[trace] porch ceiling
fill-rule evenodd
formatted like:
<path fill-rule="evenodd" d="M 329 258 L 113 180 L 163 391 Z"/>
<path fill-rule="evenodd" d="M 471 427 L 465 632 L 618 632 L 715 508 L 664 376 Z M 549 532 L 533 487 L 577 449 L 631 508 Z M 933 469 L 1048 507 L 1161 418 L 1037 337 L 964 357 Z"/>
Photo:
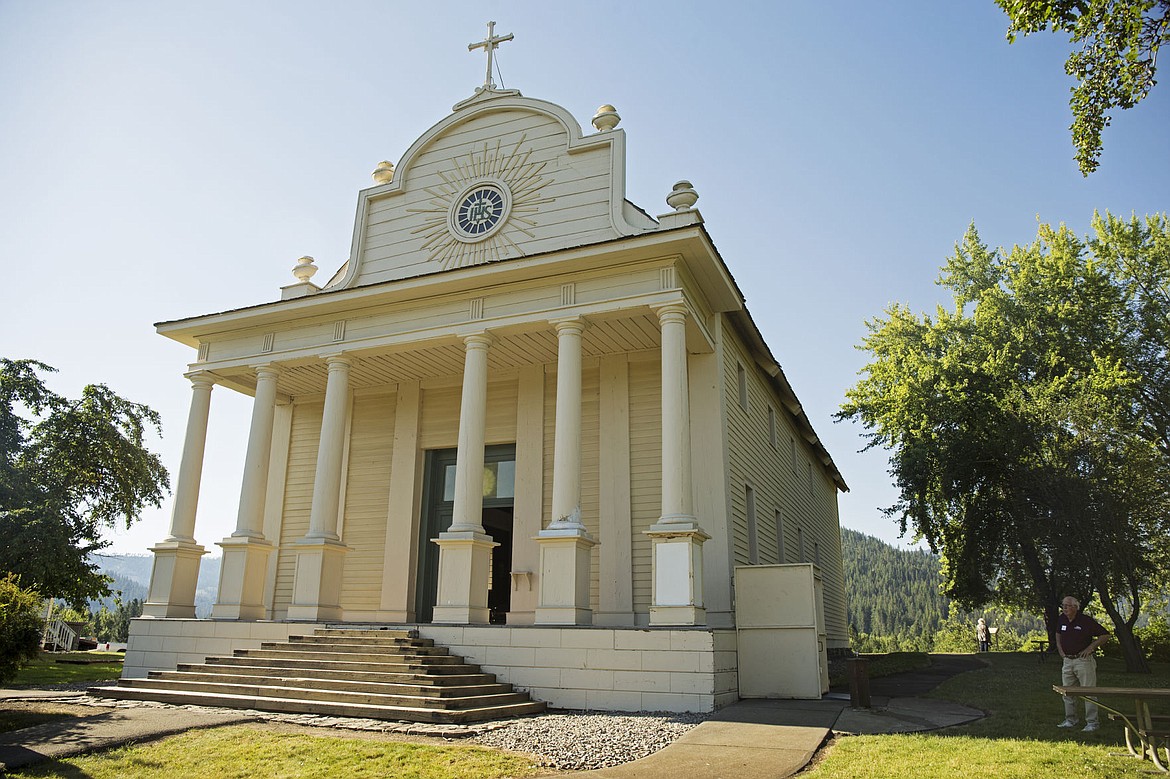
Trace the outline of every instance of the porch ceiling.
<path fill-rule="evenodd" d="M 389 350 L 353 356 L 349 377 L 351 389 L 362 389 L 409 381 L 459 375 L 463 372 L 464 346 L 453 336 L 450 341 L 418 348 Z M 660 348 L 660 331 L 656 317 L 648 312 L 625 317 L 590 322 L 582 337 L 583 356 L 587 357 Z M 501 371 L 533 364 L 557 363 L 557 335 L 550 327 L 545 329 L 503 334 L 493 333 L 494 340 L 488 353 L 489 371 Z M 278 392 L 286 396 L 324 393 L 328 369 L 323 359 L 289 365 L 277 365 L 283 369 L 278 381 Z M 236 371 L 220 370 L 214 371 L 232 387 L 246 391 L 253 389 L 256 382 L 249 368 Z"/>

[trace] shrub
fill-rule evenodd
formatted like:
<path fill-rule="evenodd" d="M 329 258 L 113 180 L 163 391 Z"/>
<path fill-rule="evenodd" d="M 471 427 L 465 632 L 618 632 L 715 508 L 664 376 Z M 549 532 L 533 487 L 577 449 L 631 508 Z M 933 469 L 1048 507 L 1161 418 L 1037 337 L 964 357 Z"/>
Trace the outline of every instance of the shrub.
<path fill-rule="evenodd" d="M 13 679 L 20 667 L 37 657 L 44 622 L 40 616 L 40 597 L 36 592 L 24 590 L 19 587 L 19 577 L 10 573 L 0 580 L 0 683 L 7 683 Z"/>
<path fill-rule="evenodd" d="M 1165 615 L 1157 615 L 1151 617 L 1145 626 L 1134 628 L 1134 633 L 1140 643 L 1143 653 L 1147 660 L 1158 662 L 1170 662 L 1170 626 Z M 1119 642 L 1115 638 L 1106 642 L 1102 647 L 1103 655 L 1119 658 L 1123 656 Z"/>
<path fill-rule="evenodd" d="M 1165 615 L 1153 617 L 1145 627 L 1136 630 L 1147 658 L 1152 661 L 1161 662 L 1170 662 L 1170 626 Z"/>

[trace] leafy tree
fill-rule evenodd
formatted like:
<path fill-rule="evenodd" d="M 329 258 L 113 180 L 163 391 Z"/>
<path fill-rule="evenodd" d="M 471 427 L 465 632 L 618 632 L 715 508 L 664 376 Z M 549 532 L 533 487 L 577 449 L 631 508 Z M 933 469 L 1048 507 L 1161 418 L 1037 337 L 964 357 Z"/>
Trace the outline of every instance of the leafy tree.
<path fill-rule="evenodd" d="M 1052 632 L 1061 595 L 1074 594 L 1087 603 L 1095 591 L 1112 621 L 1130 670 L 1147 670 L 1133 630 L 1145 593 L 1159 584 L 1170 544 L 1170 459 L 1164 420 L 1170 389 L 1165 368 L 1153 365 L 1170 351 L 1166 313 L 1147 303 L 1170 291 L 1170 239 L 1163 216 L 1125 222 L 1109 216 L 1094 219 L 1095 238 L 1084 243 L 1064 227 L 1040 226 L 1037 242 L 1005 253 L 987 249 L 972 226 L 942 271 L 940 284 L 953 293 L 954 307 L 919 317 L 897 304 L 871 323 L 863 347 L 873 358 L 837 416 L 863 421 L 871 445 L 891 449 L 891 473 L 901 493 L 889 513 L 941 554 L 944 593 L 966 609 L 993 602 L 1043 614 Z"/>
<path fill-rule="evenodd" d="M 1081 50 L 1070 54 L 1064 69 L 1077 80 L 1070 102 L 1074 120 L 1070 127 L 1080 170 L 1086 176 L 1097 168 L 1102 147 L 1102 131 L 1111 121 L 1110 111 L 1115 108 L 1129 109 L 1146 97 L 1155 83 L 1156 59 L 1159 47 L 1170 40 L 1170 0 L 995 0 L 1010 18 L 1008 40 L 1014 42 L 1017 35 L 1049 30 L 1068 34 L 1072 43 L 1081 44 Z"/>
<path fill-rule="evenodd" d="M 101 642 L 111 641 L 118 642 L 125 642 L 128 638 L 130 619 L 141 616 L 143 603 L 140 599 L 133 599 L 128 602 L 123 602 L 119 597 L 115 604 L 115 608 L 111 611 L 103 605 L 94 616 L 96 638 Z"/>
<path fill-rule="evenodd" d="M 109 594 L 108 584 L 88 555 L 109 545 L 101 539 L 101 530 L 124 523 L 129 527 L 146 505 L 159 506 L 170 481 L 160 459 L 144 447 L 147 430 L 161 432 L 158 414 L 146 406 L 127 401 L 103 385 L 85 386 L 80 399 L 70 400 L 49 390 L 38 374 L 55 370 L 37 361 L 0 359 L 0 539 L 0 572 L 14 572 L 44 596 L 65 598 L 80 609 L 87 599 Z"/>
<path fill-rule="evenodd" d="M 0 578 L 0 684 L 12 681 L 20 667 L 38 656 L 43 623 L 40 613 L 41 598 L 36 592 L 21 589 L 19 578 L 12 573 Z"/>

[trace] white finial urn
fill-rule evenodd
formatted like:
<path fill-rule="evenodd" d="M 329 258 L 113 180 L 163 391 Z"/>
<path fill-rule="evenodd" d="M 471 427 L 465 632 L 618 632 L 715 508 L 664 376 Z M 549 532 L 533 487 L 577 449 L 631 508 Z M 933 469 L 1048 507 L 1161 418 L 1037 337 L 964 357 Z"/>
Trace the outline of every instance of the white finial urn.
<path fill-rule="evenodd" d="M 674 184 L 671 192 L 667 195 L 666 200 L 668 205 L 678 211 L 682 211 L 690 209 L 697 202 L 698 194 L 689 181 L 681 180 Z"/>
<path fill-rule="evenodd" d="M 598 108 L 592 120 L 593 126 L 599 131 L 606 131 L 614 129 L 619 123 L 621 118 L 613 105 L 605 104 Z"/>
<path fill-rule="evenodd" d="M 308 283 L 311 278 L 318 271 L 318 267 L 314 263 L 314 259 L 310 256 L 304 256 L 297 259 L 297 264 L 291 271 L 300 283 Z"/>
<path fill-rule="evenodd" d="M 378 184 L 385 184 L 389 183 L 393 180 L 394 172 L 394 166 L 392 162 L 384 160 L 378 164 L 376 168 L 372 173 L 373 180 Z"/>

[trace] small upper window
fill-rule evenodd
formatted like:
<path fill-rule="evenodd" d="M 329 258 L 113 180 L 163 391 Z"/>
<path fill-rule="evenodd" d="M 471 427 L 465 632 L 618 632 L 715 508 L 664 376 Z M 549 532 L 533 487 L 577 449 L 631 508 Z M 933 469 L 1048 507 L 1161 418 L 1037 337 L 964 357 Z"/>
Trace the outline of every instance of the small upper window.
<path fill-rule="evenodd" d="M 748 410 L 748 398 L 747 379 L 746 372 L 742 364 L 737 364 L 737 376 L 738 386 L 739 404 L 744 411 Z"/>
<path fill-rule="evenodd" d="M 774 449 L 777 445 L 777 435 L 775 410 L 769 405 L 768 412 L 768 435 L 770 444 Z"/>
<path fill-rule="evenodd" d="M 759 563 L 758 533 L 755 494 L 752 486 L 745 486 L 745 497 L 748 544 L 748 564 L 755 565 Z"/>
<path fill-rule="evenodd" d="M 777 562 L 781 564 L 785 563 L 784 523 L 782 510 L 776 510 L 774 519 L 775 523 L 777 554 Z"/>

